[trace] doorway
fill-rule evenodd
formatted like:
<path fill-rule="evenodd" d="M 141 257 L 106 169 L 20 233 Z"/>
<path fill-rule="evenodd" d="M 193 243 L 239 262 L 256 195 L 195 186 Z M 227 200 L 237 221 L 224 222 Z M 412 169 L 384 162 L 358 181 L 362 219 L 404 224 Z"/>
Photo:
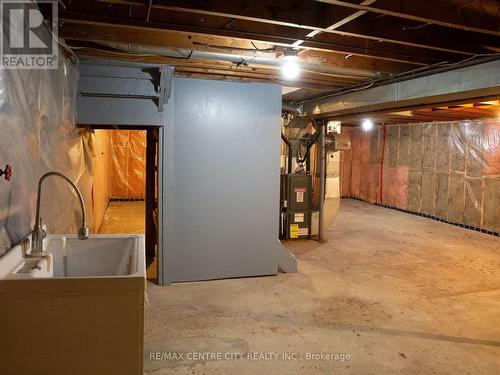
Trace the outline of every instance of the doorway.
<path fill-rule="evenodd" d="M 158 129 L 154 127 L 110 127 L 92 129 L 93 161 L 93 170 L 94 180 L 92 194 L 92 201 L 94 216 L 94 233 L 103 234 L 145 234 L 146 244 L 147 276 L 149 281 L 157 282 L 158 234 L 157 226 L 158 220 L 157 198 L 158 186 L 158 156 Z"/>

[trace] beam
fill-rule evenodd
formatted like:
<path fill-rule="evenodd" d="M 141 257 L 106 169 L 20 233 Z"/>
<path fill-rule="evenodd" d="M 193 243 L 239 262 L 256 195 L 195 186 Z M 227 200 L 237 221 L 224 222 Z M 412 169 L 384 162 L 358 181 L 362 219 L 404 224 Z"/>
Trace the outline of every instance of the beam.
<path fill-rule="evenodd" d="M 317 102 L 306 103 L 304 111 L 318 118 L 332 118 L 359 113 L 387 110 L 393 110 L 426 104 L 432 105 L 440 103 L 483 97 L 489 97 L 500 94 L 500 59 L 484 63 L 470 66 L 395 83 L 374 87 L 359 91 L 333 96 Z"/>
<path fill-rule="evenodd" d="M 254 41 L 259 49 L 256 50 L 251 40 L 232 38 L 172 30 L 160 30 L 152 28 L 142 28 L 140 33 L 137 32 L 131 33 L 129 28 L 125 25 L 115 25 L 91 23 L 83 23 L 76 21 L 70 20 L 63 22 L 59 30 L 59 36 L 66 40 L 76 40 L 84 42 L 117 42 L 150 45 L 181 49 L 205 51 L 213 51 L 225 53 L 237 53 L 243 55 L 265 57 L 274 56 L 279 50 L 273 44 L 261 41 Z M 271 50 L 275 49 L 275 53 L 269 52 L 264 53 L 259 50 Z"/>
<path fill-rule="evenodd" d="M 312 76 L 304 76 L 296 81 L 292 82 L 287 81 L 281 77 L 279 73 L 266 73 L 268 74 L 243 72 L 235 70 L 232 71 L 228 70 L 214 69 L 199 67 L 189 67 L 179 66 L 175 68 L 176 73 L 183 72 L 198 73 L 224 76 L 229 76 L 237 78 L 262 79 L 277 82 L 284 85 L 298 85 L 302 87 L 312 87 L 324 89 L 335 87 L 345 87 L 346 83 L 335 81 L 314 79 Z"/>
<path fill-rule="evenodd" d="M 462 50 L 476 55 L 492 53 L 486 46 L 492 43 L 495 38 L 489 35 L 468 33 L 467 31 L 450 29 L 448 30 L 437 29 L 436 26 L 430 25 L 423 27 L 411 21 L 407 21 L 392 17 L 384 17 L 382 18 L 371 15 L 368 15 L 354 20 L 344 25 L 341 30 L 345 32 L 363 34 L 376 36 L 382 35 L 389 40 L 399 40 L 407 42 L 409 45 L 421 41 L 425 41 L 436 46 L 445 47 L 450 50 Z M 314 39 L 317 41 L 327 41 L 332 34 L 323 34 Z M 385 43 L 375 42 L 371 41 L 372 44 L 381 46 Z M 445 56 L 445 51 L 437 56 Z M 448 59 L 446 55 L 441 61 Z M 452 60 L 458 56 L 451 56 Z"/>
<path fill-rule="evenodd" d="M 367 13 L 367 11 L 361 10 L 360 10 L 336 22 L 327 28 L 329 30 L 335 30 L 348 23 L 354 20 Z M 372 4 L 376 2 L 378 0 L 365 0 L 359 5 L 363 5 L 367 6 Z M 312 38 L 320 33 L 319 31 L 313 31 L 306 35 L 307 38 Z"/>
<path fill-rule="evenodd" d="M 208 79 L 215 80 L 227 80 L 245 82 L 251 83 L 254 82 L 270 83 L 271 82 L 279 84 L 285 86 L 289 85 L 289 81 L 288 83 L 282 80 L 273 80 L 258 78 L 237 77 L 232 75 L 225 74 L 214 74 L 199 72 L 193 72 L 180 70 L 175 74 L 179 76 L 198 78 Z M 332 85 L 328 89 L 326 85 L 321 86 L 309 84 L 305 84 L 301 83 L 300 86 L 305 88 L 321 90 L 327 90 L 332 88 Z"/>
<path fill-rule="evenodd" d="M 435 107 L 424 106 L 412 107 L 407 107 L 404 109 L 414 114 L 411 116 L 399 116 L 395 115 L 388 110 L 358 114 L 336 117 L 335 119 L 342 122 L 342 126 L 359 126 L 363 119 L 368 116 L 373 119 L 375 123 L 396 124 L 416 123 L 434 121 L 453 121 L 462 119 L 466 119 L 470 120 L 480 118 L 491 118 L 496 117 L 496 111 L 473 111 L 467 112 L 445 109 L 439 110 L 437 113 Z"/>
<path fill-rule="evenodd" d="M 317 0 L 315 1 L 348 8 L 360 11 L 372 12 L 378 14 L 400 18 L 419 22 L 432 24 L 448 28 L 452 28 L 460 30 L 464 30 L 472 32 L 481 33 L 497 36 L 500 36 L 500 31 L 482 27 L 475 27 L 459 22 L 456 17 L 454 17 L 452 12 L 446 17 L 430 17 L 423 14 L 411 14 L 407 12 L 398 11 L 393 8 L 384 8 L 355 4 L 339 0 Z M 416 3 L 420 3 L 429 9 L 427 4 L 422 1 L 415 1 Z M 405 3 L 413 3 L 411 1 Z M 393 4 L 400 2 L 392 2 Z"/>
<path fill-rule="evenodd" d="M 288 86 L 301 87 L 322 90 L 331 90 L 337 88 L 348 86 L 350 82 L 314 74 L 308 74 L 304 73 L 301 78 L 293 82 L 287 81 L 280 76 L 277 72 L 272 70 L 240 68 L 236 69 L 234 67 L 217 65 L 210 65 L 210 61 L 205 63 L 201 62 L 193 62 L 182 60 L 175 60 L 154 56 L 135 56 L 124 53 L 114 53 L 103 51 L 92 51 L 88 49 L 79 50 L 79 56 L 86 57 L 101 57 L 116 60 L 132 61 L 151 64 L 168 64 L 175 67 L 176 74 L 195 76 L 199 76 L 205 78 L 212 76 L 212 79 L 220 78 L 225 79 L 239 80 L 247 82 L 273 82 Z"/>
<path fill-rule="evenodd" d="M 153 8 L 175 12 L 179 12 L 227 18 L 253 22 L 269 24 L 324 33 L 336 34 L 346 37 L 351 37 L 397 44 L 407 46 L 420 48 L 449 53 L 471 56 L 476 54 L 476 52 L 470 52 L 465 49 L 461 50 L 448 48 L 445 46 L 438 46 L 430 44 L 424 40 L 416 42 L 402 40 L 390 38 L 386 38 L 382 35 L 368 35 L 360 33 L 343 31 L 336 29 L 329 29 L 325 27 L 320 27 L 309 24 L 301 24 L 287 21 L 283 21 L 264 17 L 258 17 L 242 14 L 237 12 L 237 9 L 232 9 L 229 11 L 217 11 L 180 6 L 176 6 L 154 3 Z M 97 0 L 103 2 L 131 6 L 142 7 L 145 5 L 139 1 L 129 0 Z M 358 10 L 365 10 L 370 7 L 346 3 L 355 6 L 363 7 Z"/>
<path fill-rule="evenodd" d="M 142 44 L 139 45 L 127 43 L 108 42 L 110 43 L 102 43 L 104 47 L 116 51 L 124 52 L 132 56 L 136 55 L 149 56 L 153 55 L 164 56 L 180 60 L 209 60 L 230 62 L 236 66 L 247 66 L 252 68 L 261 67 L 273 67 L 276 69 L 282 69 L 283 60 L 272 57 L 250 57 L 234 54 L 207 52 L 188 50 L 181 50 L 158 46 L 149 46 Z M 338 77 L 356 80 L 377 79 L 382 77 L 379 73 L 366 70 L 362 70 L 354 68 L 342 68 L 330 65 L 311 63 L 303 61 L 300 63 L 302 71 L 315 73 L 333 77 Z"/>
<path fill-rule="evenodd" d="M 206 27 L 173 24 L 135 22 L 128 20 L 105 18 L 76 13 L 61 12 L 60 19 L 63 23 L 60 33 L 60 37 L 81 40 L 110 40 L 128 42 L 135 40 L 138 44 L 141 40 L 145 44 L 153 40 L 157 40 L 153 45 L 165 45 L 161 38 L 168 38 L 169 44 L 177 38 L 169 38 L 175 35 L 188 43 L 194 49 L 193 44 L 189 37 L 193 35 L 198 39 L 207 38 L 218 41 L 214 44 L 228 44 L 221 39 L 234 38 L 249 41 L 261 41 L 290 48 L 297 38 L 278 35 L 271 35 L 252 32 L 244 32 L 232 30 L 223 30 Z M 367 59 L 375 59 L 379 61 L 372 65 L 380 65 L 380 69 L 373 69 L 377 71 L 388 72 L 395 70 L 404 70 L 402 64 L 406 64 L 406 70 L 411 69 L 407 65 L 422 66 L 429 64 L 420 62 L 418 56 L 400 56 L 380 51 L 366 52 L 366 49 L 322 42 L 306 41 L 303 48 L 346 55 L 352 55 L 357 57 L 357 62 L 363 61 L 368 64 Z M 342 62 L 343 57 L 335 60 L 339 66 L 352 66 L 353 62 L 346 61 Z M 390 64 L 394 64 L 392 70 Z"/>

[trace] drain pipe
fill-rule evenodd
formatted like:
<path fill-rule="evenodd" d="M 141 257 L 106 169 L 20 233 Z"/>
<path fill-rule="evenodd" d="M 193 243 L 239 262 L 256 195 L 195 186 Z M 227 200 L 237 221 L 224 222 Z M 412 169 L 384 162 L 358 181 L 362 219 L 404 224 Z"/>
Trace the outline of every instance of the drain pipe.
<path fill-rule="evenodd" d="M 325 193 L 326 169 L 326 159 L 325 136 L 326 125 L 323 121 L 320 126 L 321 126 L 320 147 L 320 193 L 319 212 L 318 235 L 318 242 L 326 242 L 324 235 L 324 215 Z"/>
<path fill-rule="evenodd" d="M 129 53 L 134 54 L 141 54 L 158 55 L 167 57 L 188 59 L 193 58 L 224 61 L 235 63 L 244 63 L 248 65 L 258 65 L 271 66 L 280 68 L 284 60 L 271 58 L 211 52 L 180 49 L 174 49 L 158 46 L 150 46 L 146 45 L 116 42 L 99 42 L 99 44 Z M 341 67 L 323 64 L 312 63 L 301 61 L 300 64 L 302 70 L 312 72 L 321 73 L 346 77 L 373 79 L 381 78 L 381 73 L 360 69 Z"/>
<path fill-rule="evenodd" d="M 287 168 L 288 174 L 291 174 L 292 173 L 292 169 L 293 151 L 292 146 L 290 142 L 286 136 L 282 133 L 281 134 L 281 138 L 287 146 L 288 148 L 288 153 Z"/>

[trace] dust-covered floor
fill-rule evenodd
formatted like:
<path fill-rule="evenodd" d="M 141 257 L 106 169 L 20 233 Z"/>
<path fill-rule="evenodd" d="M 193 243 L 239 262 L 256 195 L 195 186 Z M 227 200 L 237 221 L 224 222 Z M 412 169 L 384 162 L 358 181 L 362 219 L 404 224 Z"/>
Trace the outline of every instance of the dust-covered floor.
<path fill-rule="evenodd" d="M 102 223 L 99 229 L 99 234 L 145 234 L 145 201 L 110 201 Z"/>
<path fill-rule="evenodd" d="M 152 374 L 415 374 L 500 374 L 500 239 L 427 219 L 350 200 L 343 200 L 337 220 L 328 234 L 328 243 L 322 244 L 312 241 L 290 242 L 286 244 L 297 256 L 299 269 L 298 274 L 280 274 L 276 276 L 178 284 L 166 288 L 148 283 L 149 302 L 146 318 L 145 371 Z M 206 353 L 213 358 L 194 358 Z"/>

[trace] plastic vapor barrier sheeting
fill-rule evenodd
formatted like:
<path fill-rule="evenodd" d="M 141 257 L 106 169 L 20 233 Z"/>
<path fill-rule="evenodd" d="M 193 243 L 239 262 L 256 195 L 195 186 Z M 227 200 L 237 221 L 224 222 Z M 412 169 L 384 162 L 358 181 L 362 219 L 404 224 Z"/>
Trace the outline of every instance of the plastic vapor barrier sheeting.
<path fill-rule="evenodd" d="M 12 179 L 8 182 L 2 177 L 0 181 L 0 254 L 30 233 L 34 222 L 37 186 L 40 176 L 49 171 L 57 171 L 63 173 L 77 184 L 81 190 L 87 206 L 89 227 L 92 222 L 91 200 L 92 196 L 92 181 L 90 167 L 91 151 L 83 142 L 91 136 L 82 137 L 82 131 L 75 126 L 75 102 L 78 77 L 78 68 L 69 61 L 63 61 L 61 52 L 60 68 L 56 70 L 0 70 L 0 120 L 2 127 L 2 133 L 0 137 L 0 166 L 2 170 L 7 163 L 12 166 Z M 50 233 L 76 233 L 81 217 L 78 201 L 70 186 L 59 177 L 51 177 L 44 181 L 41 210 L 41 216 Z"/>
<path fill-rule="evenodd" d="M 146 140 L 146 131 L 136 130 L 112 130 L 111 135 L 111 198 L 128 199 L 145 199 L 145 194 Z"/>
<path fill-rule="evenodd" d="M 352 197 L 444 219 L 452 223 L 463 224 L 500 233 L 500 139 L 500 121 L 495 119 L 484 120 L 400 125 L 388 125 L 367 133 L 359 129 L 351 129 L 352 150 L 342 154 L 341 179 L 341 193 L 343 197 Z"/>

